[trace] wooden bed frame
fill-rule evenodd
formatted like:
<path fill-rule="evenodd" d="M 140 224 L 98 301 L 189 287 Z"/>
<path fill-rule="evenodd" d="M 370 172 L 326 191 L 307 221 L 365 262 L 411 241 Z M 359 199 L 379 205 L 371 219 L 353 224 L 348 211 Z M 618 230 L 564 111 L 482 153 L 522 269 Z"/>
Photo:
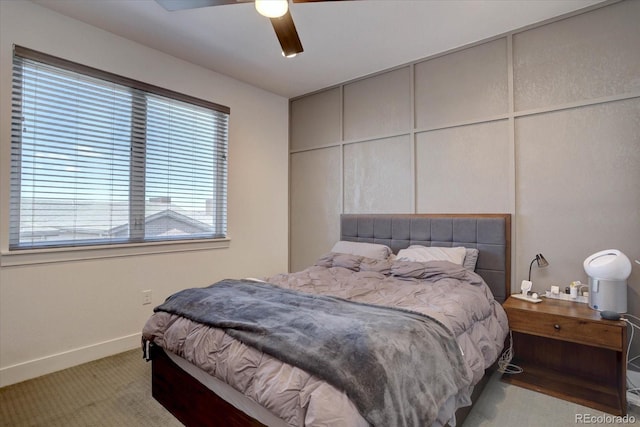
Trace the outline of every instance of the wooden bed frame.
<path fill-rule="evenodd" d="M 462 246 L 480 248 L 476 271 L 484 278 L 498 300 L 503 301 L 510 293 L 511 214 L 396 214 L 341 215 L 341 240 L 378 242 L 388 244 L 394 251 L 412 244 L 420 244 L 436 246 Z M 265 426 L 227 402 L 175 364 L 160 347 L 151 345 L 152 371 L 152 396 L 186 426 L 211 427 L 258 427 Z M 471 401 L 476 401 L 495 369 L 495 363 L 475 387 Z M 462 424 L 473 406 L 456 410 L 456 418 L 458 425 Z"/>

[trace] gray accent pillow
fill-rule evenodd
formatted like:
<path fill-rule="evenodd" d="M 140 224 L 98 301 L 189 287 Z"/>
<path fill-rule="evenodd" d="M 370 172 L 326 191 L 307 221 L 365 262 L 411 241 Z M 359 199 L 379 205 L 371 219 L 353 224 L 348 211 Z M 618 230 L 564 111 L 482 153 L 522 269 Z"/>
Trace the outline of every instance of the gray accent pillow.
<path fill-rule="evenodd" d="M 466 248 L 466 251 L 464 260 L 463 265 L 467 270 L 471 271 L 475 271 L 475 269 L 479 253 L 479 250 L 475 248 Z"/>
<path fill-rule="evenodd" d="M 347 254 L 356 255 L 379 260 L 385 260 L 392 254 L 392 250 L 388 246 L 380 244 L 362 242 L 338 241 L 331 250 L 331 252 Z"/>

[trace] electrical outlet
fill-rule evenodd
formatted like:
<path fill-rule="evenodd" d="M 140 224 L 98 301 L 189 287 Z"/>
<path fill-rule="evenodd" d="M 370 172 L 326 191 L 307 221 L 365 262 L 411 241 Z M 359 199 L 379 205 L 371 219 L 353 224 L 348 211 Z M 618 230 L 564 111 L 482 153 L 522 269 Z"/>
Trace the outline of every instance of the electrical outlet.
<path fill-rule="evenodd" d="M 142 293 L 142 305 L 147 305 L 152 303 L 152 291 L 150 290 L 143 290 Z"/>

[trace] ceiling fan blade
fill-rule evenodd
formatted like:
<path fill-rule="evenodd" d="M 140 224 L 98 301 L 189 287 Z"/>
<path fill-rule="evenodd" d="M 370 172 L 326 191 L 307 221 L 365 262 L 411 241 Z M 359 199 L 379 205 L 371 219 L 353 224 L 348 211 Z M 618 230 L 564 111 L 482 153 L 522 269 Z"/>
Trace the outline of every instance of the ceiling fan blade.
<path fill-rule="evenodd" d="M 252 0 L 154 0 L 159 4 L 168 11 L 173 11 L 206 7 L 240 3 L 243 3 Z"/>
<path fill-rule="evenodd" d="M 283 55 L 288 57 L 293 56 L 304 51 L 295 26 L 291 15 L 288 10 L 286 14 L 278 18 L 270 18 L 273 27 L 282 48 Z"/>

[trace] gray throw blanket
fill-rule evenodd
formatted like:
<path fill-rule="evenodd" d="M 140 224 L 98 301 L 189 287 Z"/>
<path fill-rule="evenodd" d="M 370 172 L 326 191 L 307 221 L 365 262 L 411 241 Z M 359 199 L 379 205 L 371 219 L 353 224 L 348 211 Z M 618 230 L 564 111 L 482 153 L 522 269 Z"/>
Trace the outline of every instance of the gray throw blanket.
<path fill-rule="evenodd" d="M 155 310 L 173 313 L 204 324 L 223 329 L 231 336 L 261 351 L 308 372 L 345 391 L 366 420 L 374 426 L 386 427 L 403 426 L 431 426 L 437 418 L 438 410 L 443 403 L 471 383 L 456 339 L 444 325 L 432 318 L 415 312 L 353 302 L 339 298 L 298 292 L 263 283 L 227 279 L 205 288 L 186 289 L 171 296 Z"/>

